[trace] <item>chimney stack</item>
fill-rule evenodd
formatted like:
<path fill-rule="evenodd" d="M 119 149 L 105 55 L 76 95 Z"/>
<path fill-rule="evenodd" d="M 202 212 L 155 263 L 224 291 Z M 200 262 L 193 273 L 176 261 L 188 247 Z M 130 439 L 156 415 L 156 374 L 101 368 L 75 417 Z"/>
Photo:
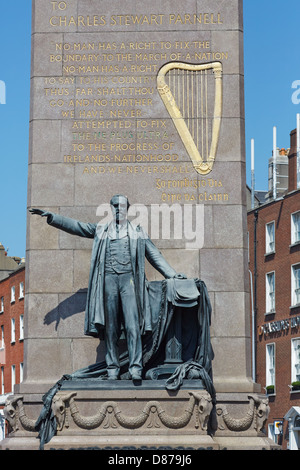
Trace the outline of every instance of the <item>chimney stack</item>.
<path fill-rule="evenodd" d="M 290 149 L 288 157 L 289 161 L 289 165 L 288 192 L 291 192 L 297 190 L 297 129 L 294 129 L 290 134 Z"/>

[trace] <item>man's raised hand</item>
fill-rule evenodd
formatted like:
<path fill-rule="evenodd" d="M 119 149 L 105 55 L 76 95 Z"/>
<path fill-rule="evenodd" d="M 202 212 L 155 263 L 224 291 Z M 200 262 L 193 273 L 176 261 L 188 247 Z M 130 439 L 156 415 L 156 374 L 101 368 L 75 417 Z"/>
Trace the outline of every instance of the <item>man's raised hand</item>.
<path fill-rule="evenodd" d="M 29 212 L 34 215 L 39 215 L 43 217 L 47 216 L 51 213 L 40 209 L 34 208 L 33 209 L 29 209 Z"/>

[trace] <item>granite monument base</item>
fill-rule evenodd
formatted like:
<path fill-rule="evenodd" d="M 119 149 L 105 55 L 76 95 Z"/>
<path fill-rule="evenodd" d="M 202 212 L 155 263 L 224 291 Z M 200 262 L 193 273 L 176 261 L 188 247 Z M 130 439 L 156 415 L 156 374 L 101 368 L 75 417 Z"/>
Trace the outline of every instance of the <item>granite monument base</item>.
<path fill-rule="evenodd" d="M 169 391 L 165 389 L 165 381 L 144 381 L 137 386 L 125 380 L 113 384 L 109 381 L 91 381 L 85 386 L 67 381 L 55 395 L 52 404 L 52 411 L 56 418 L 56 435 L 43 446 L 43 450 L 124 450 L 145 449 L 228 450 L 267 450 L 280 449 L 275 443 L 266 437 L 263 427 L 268 414 L 268 401 L 265 395 L 254 393 L 217 393 L 217 400 L 215 404 L 199 380 L 185 381 L 179 391 Z M 0 450 L 40 450 L 40 440 L 34 426 L 42 408 L 42 395 L 50 389 L 40 384 L 27 384 L 16 388 L 15 395 L 10 397 L 6 406 L 6 411 L 9 416 L 10 433 L 0 444 Z"/>

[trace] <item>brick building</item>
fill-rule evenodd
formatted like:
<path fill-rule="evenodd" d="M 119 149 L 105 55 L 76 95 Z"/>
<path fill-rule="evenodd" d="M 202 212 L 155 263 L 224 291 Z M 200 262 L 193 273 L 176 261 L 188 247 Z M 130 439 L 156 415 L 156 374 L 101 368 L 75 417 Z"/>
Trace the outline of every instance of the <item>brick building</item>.
<path fill-rule="evenodd" d="M 300 190 L 297 186 L 297 133 L 295 129 L 290 135 L 291 141 L 290 149 L 279 151 L 280 156 L 288 155 L 288 180 L 287 189 L 274 200 L 270 188 L 263 203 L 256 201 L 256 207 L 248 211 L 249 269 L 252 281 L 252 317 L 256 334 L 253 361 L 254 378 L 260 384 L 268 395 L 271 410 L 267 424 L 268 434 L 285 449 L 300 449 L 300 443 Z"/>
<path fill-rule="evenodd" d="M 13 393 L 14 385 L 20 383 L 23 377 L 23 343 L 24 333 L 23 329 L 24 311 L 25 266 L 25 259 L 8 257 L 3 246 L 0 243 L 0 441 L 4 436 L 5 427 L 3 415 L 3 409 L 7 396 Z"/>

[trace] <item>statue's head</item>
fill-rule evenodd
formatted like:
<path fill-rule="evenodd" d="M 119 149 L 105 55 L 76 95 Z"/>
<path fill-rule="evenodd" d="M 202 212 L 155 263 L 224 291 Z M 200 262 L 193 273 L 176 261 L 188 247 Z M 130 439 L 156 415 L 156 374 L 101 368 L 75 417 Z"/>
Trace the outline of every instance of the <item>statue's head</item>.
<path fill-rule="evenodd" d="M 127 214 L 129 206 L 130 206 L 129 201 L 127 197 L 123 195 L 117 194 L 112 197 L 110 203 L 111 206 L 114 219 L 117 223 L 121 223 L 125 221 L 127 218 Z"/>

